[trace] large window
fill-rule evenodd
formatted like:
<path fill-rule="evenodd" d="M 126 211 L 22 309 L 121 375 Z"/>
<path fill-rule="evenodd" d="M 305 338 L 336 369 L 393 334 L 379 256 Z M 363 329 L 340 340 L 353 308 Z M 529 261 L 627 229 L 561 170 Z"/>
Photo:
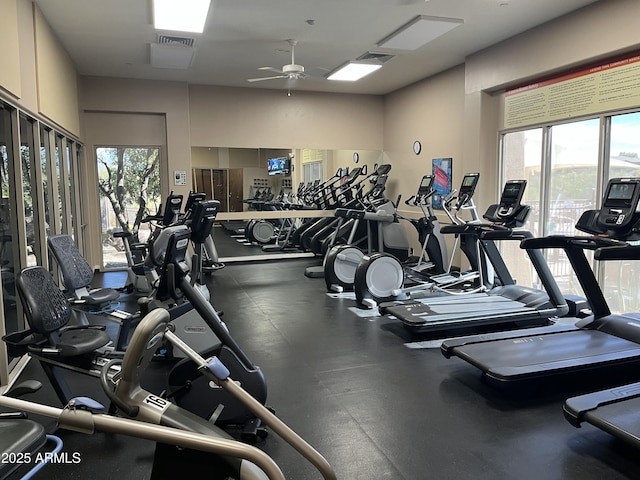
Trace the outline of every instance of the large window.
<path fill-rule="evenodd" d="M 316 180 L 322 181 L 324 173 L 323 170 L 323 164 L 325 163 L 327 154 L 325 150 L 309 149 L 303 149 L 301 154 L 303 171 L 302 180 L 305 184 L 307 184 Z"/>
<path fill-rule="evenodd" d="M 46 235 L 72 230 L 73 218 L 79 218 L 80 204 L 77 196 L 72 195 L 79 162 L 68 162 L 64 156 L 67 146 L 75 146 L 77 153 L 79 145 L 65 135 L 19 109 L 0 101 L 0 301 L 2 305 L 0 312 L 0 335 L 11 333 L 26 328 L 21 306 L 15 287 L 16 274 L 29 265 L 47 265 Z M 20 359 L 7 358 L 6 349 L 0 347 L 0 385 L 5 385 L 12 376 L 11 370 Z"/>
<path fill-rule="evenodd" d="M 2 291 L 2 301 L 4 325 L 4 332 L 9 333 L 17 331 L 19 324 L 17 316 L 17 297 L 15 287 L 15 273 L 19 267 L 18 242 L 16 237 L 17 233 L 17 223 L 15 219 L 16 206 L 13 176 L 14 168 L 13 130 L 12 119 L 12 112 L 0 102 L 0 275 Z"/>
<path fill-rule="evenodd" d="M 98 165 L 98 182 L 100 198 L 103 270 L 127 268 L 127 262 L 121 239 L 114 238 L 113 233 L 118 229 L 132 232 L 134 241 L 144 241 L 149 235 L 149 224 L 141 221 L 149 213 L 155 214 L 161 202 L 160 193 L 160 176 L 159 169 L 160 149 L 156 147 L 101 147 L 96 149 L 96 157 Z"/>
<path fill-rule="evenodd" d="M 532 211 L 524 227 L 535 235 L 539 235 L 541 230 L 540 188 L 541 180 L 542 152 L 542 129 L 541 128 L 517 132 L 504 136 L 502 144 L 502 157 L 509 160 L 504 162 L 502 175 L 505 180 L 526 179 L 528 184 L 522 201 L 531 206 Z M 539 280 L 526 252 L 519 248 L 519 242 L 513 241 L 506 241 L 500 246 L 507 265 L 514 279 L 520 284 L 528 286 L 540 286 Z"/>
<path fill-rule="evenodd" d="M 39 217 L 41 213 L 38 208 L 37 197 L 41 187 L 37 170 L 38 166 L 37 162 L 34 137 L 35 120 L 29 118 L 25 115 L 20 115 L 20 136 L 21 142 L 20 149 L 22 181 L 23 205 L 27 239 L 27 265 L 35 265 L 42 264 L 42 258 L 43 246 L 41 241 Z"/>
<path fill-rule="evenodd" d="M 604 187 L 609 178 L 640 175 L 640 141 L 634 133 L 640 130 L 640 113 L 602 117 L 503 134 L 501 147 L 502 179 L 526 178 L 528 182 L 525 203 L 532 205 L 532 213 L 526 228 L 538 236 L 555 234 L 570 235 L 580 234 L 574 227 L 582 212 L 589 209 L 598 208 Z M 632 279 L 637 277 L 633 262 L 613 262 L 606 265 L 595 266 L 607 298 L 613 311 L 624 311 L 635 305 L 640 308 L 639 293 Z M 550 268 L 564 294 L 583 294 L 571 266 L 562 251 L 549 250 L 544 252 Z M 538 285 L 532 268 L 517 260 L 523 254 L 512 247 L 502 245 L 502 249 L 508 264 L 516 265 L 515 277 L 521 284 Z"/>
<path fill-rule="evenodd" d="M 612 116 L 609 120 L 608 164 L 605 178 L 640 176 L 640 138 L 637 134 L 640 130 L 640 112 Z M 612 310 L 619 312 L 640 311 L 640 261 L 612 261 L 601 264 L 601 277 L 606 297 Z"/>

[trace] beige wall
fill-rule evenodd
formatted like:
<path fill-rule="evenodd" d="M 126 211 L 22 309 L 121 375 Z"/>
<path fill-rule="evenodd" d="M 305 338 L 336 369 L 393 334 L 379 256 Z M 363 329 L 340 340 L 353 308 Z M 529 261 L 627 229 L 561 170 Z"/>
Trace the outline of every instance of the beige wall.
<path fill-rule="evenodd" d="M 467 93 L 483 90 L 495 90 L 553 73 L 640 47 L 640 38 L 633 23 L 635 19 L 640 17 L 640 3 L 636 0 L 608 0 L 597 2 L 575 12 L 528 31 L 468 57 L 466 63 L 467 68 L 465 89 Z"/>
<path fill-rule="evenodd" d="M 640 40 L 633 28 L 628 28 L 630 19 L 640 17 L 640 3 L 636 0 L 607 0 L 590 6 L 512 38 L 467 58 L 464 65 L 385 96 L 384 152 L 387 159 L 394 167 L 389 189 L 393 199 L 398 193 L 411 195 L 415 189 L 417 180 L 425 170 L 430 171 L 431 157 L 453 156 L 454 188 L 465 171 L 478 171 L 482 174 L 475 201 L 481 214 L 492 203 L 496 201 L 500 190 L 498 156 L 499 133 L 502 126 L 503 90 L 508 87 L 606 57 L 640 48 Z M 422 141 L 423 151 L 417 158 L 410 150 L 415 139 Z M 604 32 L 600 36 L 593 32 Z"/>
<path fill-rule="evenodd" d="M 75 66 L 37 7 L 29 0 L 0 0 L 0 57 L 2 61 L 0 72 L 0 92 L 6 100 L 32 115 L 47 119 L 47 123 L 64 133 L 77 137 L 80 135 L 77 89 L 77 75 Z"/>
<path fill-rule="evenodd" d="M 453 157 L 454 185 L 460 181 L 464 172 L 468 170 L 464 162 L 462 147 L 464 136 L 464 98 L 462 94 L 464 86 L 464 67 L 460 66 L 421 82 L 388 95 L 385 100 L 384 121 L 385 119 L 384 142 L 385 163 L 392 163 L 388 187 L 393 196 L 401 194 L 406 198 L 417 191 L 418 183 L 424 174 L 432 172 L 432 158 Z M 413 153 L 413 143 L 417 140 L 421 142 L 423 148 L 418 156 Z"/>
<path fill-rule="evenodd" d="M 58 40 L 39 9 L 34 5 L 34 19 L 36 66 L 36 79 L 38 95 L 38 112 L 64 128 L 74 135 L 80 136 L 80 125 L 78 113 L 77 82 L 77 76 L 75 67 L 71 59 Z"/>
<path fill-rule="evenodd" d="M 0 28 L 0 42 L 2 53 L 2 67 L 0 70 L 0 86 L 8 92 L 19 98 L 21 94 L 20 55 L 19 48 L 18 20 L 16 0 L 0 0 Z"/>
<path fill-rule="evenodd" d="M 275 148 L 365 149 L 381 150 L 383 131 L 383 98 L 378 96 L 333 94 L 294 91 L 289 98 L 283 90 L 249 89 L 192 85 L 189 89 L 189 103 L 192 146 Z"/>
<path fill-rule="evenodd" d="M 96 77 L 81 77 L 80 94 L 81 105 L 84 112 L 103 112 L 137 114 L 159 114 L 165 118 L 166 137 L 165 141 L 167 158 L 167 162 L 161 169 L 163 194 L 167 194 L 170 188 L 178 194 L 188 195 L 190 187 L 190 178 L 188 174 L 188 185 L 184 187 L 169 185 L 170 174 L 175 170 L 191 170 L 191 148 L 189 126 L 188 88 L 186 83 L 102 78 Z M 83 137 L 89 136 L 88 125 L 83 125 Z"/>
<path fill-rule="evenodd" d="M 30 1 L 22 0 L 18 0 L 18 16 L 20 68 L 21 84 L 21 91 L 20 106 L 34 113 L 38 111 L 38 98 L 35 51 L 35 44 L 34 7 Z M 77 91 L 73 94 L 77 96 Z M 0 50 L 4 47 L 0 46 Z"/>
<path fill-rule="evenodd" d="M 400 195 L 405 200 L 416 193 L 422 176 L 432 172 L 432 158 L 452 158 L 453 185 L 456 189 L 466 171 L 479 171 L 480 165 L 475 162 L 466 163 L 463 154 L 464 132 L 464 67 L 460 66 L 388 95 L 385 100 L 385 134 L 384 149 L 385 163 L 390 163 L 392 168 L 387 186 L 387 197 L 394 200 Z M 410 224 L 405 223 L 405 229 L 415 251 L 420 252 L 415 230 Z M 401 214 L 419 213 L 419 209 L 410 209 L 401 202 L 400 209 Z M 413 145 L 416 140 L 421 141 L 422 149 L 420 154 L 416 155 L 413 150 Z M 485 187 L 483 182 L 477 193 Z M 481 173 L 481 182 L 485 179 Z M 447 217 L 442 214 L 442 221 Z"/>

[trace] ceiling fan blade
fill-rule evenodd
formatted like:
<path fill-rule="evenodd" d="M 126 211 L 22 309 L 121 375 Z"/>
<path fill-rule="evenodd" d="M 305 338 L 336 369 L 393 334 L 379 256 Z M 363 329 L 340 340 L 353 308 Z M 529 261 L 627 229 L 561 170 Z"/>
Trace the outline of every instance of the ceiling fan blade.
<path fill-rule="evenodd" d="M 288 76 L 286 75 L 279 75 L 277 76 L 265 77 L 253 78 L 246 80 L 249 82 L 255 82 L 269 80 L 284 78 L 288 78 Z"/>
<path fill-rule="evenodd" d="M 258 70 L 263 71 L 269 71 L 281 74 L 283 74 L 282 70 L 273 67 L 267 66 L 262 66 L 264 67 L 259 67 Z"/>

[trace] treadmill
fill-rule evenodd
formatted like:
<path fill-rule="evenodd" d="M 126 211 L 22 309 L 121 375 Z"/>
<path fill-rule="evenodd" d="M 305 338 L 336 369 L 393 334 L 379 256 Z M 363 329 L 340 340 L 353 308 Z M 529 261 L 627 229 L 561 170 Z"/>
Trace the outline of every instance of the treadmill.
<path fill-rule="evenodd" d="M 493 386 L 507 388 L 541 380 L 570 380 L 584 376 L 594 379 L 607 379 L 612 381 L 625 372 L 633 372 L 640 368 L 640 314 L 612 314 L 584 251 L 594 250 L 597 260 L 610 260 L 622 258 L 624 252 L 636 252 L 637 248 L 628 243 L 640 240 L 640 212 L 636 211 L 640 194 L 640 178 L 616 178 L 609 181 L 600 210 L 584 211 L 575 228 L 591 236 L 566 236 L 556 235 L 540 238 L 529 238 L 522 241 L 521 247 L 527 249 L 561 248 L 565 251 L 589 303 L 592 314 L 577 321 L 574 325 L 545 327 L 524 331 L 505 332 L 465 337 L 443 341 L 440 352 L 447 358 L 456 356 L 479 368 L 487 382 Z"/>
<path fill-rule="evenodd" d="M 491 289 L 474 293 L 446 294 L 441 292 L 408 301 L 399 301 L 380 306 L 380 311 L 398 318 L 409 331 L 416 333 L 433 333 L 466 328 L 505 329 L 515 324 L 520 328 L 549 325 L 552 318 L 567 315 L 569 308 L 540 250 L 527 250 L 528 255 L 542 283 L 544 290 L 517 285 L 511 276 L 495 243 L 499 240 L 519 241 L 534 237 L 531 233 L 519 228 L 525 223 L 531 208 L 521 203 L 527 180 L 512 180 L 505 183 L 499 204 L 491 205 L 483 217 L 491 223 L 455 225 L 455 230 L 449 229 L 451 233 L 476 237 L 484 255 L 493 269 L 497 280 Z"/>

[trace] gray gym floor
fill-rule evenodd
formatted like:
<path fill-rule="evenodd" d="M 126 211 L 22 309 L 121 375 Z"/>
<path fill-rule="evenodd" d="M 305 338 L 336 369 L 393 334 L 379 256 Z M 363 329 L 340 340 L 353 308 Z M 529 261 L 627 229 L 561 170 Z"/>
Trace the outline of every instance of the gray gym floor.
<path fill-rule="evenodd" d="M 326 294 L 324 280 L 305 278 L 304 267 L 317 263 L 313 258 L 246 264 L 230 264 L 207 279 L 215 307 L 224 311 L 224 321 L 247 354 L 263 369 L 269 385 L 269 403 L 280 417 L 318 449 L 333 466 L 341 480 L 396 479 L 607 479 L 640 478 L 640 458 L 638 452 L 589 425 L 577 430 L 564 420 L 561 407 L 565 398 L 580 390 L 550 389 L 509 396 L 484 384 L 477 370 L 458 359 L 444 359 L 433 339 L 411 337 L 397 321 L 357 311 L 349 298 L 332 298 Z M 67 453 L 81 452 L 81 463 L 73 465 L 53 465 L 42 471 L 37 478 L 63 479 L 80 478 L 119 480 L 149 478 L 153 443 L 114 435 L 61 432 Z M 275 459 L 289 479 L 321 478 L 309 465 L 272 432 L 259 446 Z M 73 378 L 73 387 L 85 390 L 77 393 L 103 399 L 98 382 Z M 47 385 L 32 399 L 57 405 L 50 389 Z M 24 374 L 25 378 L 42 376 L 34 361 Z M 118 284 L 123 281 L 122 275 L 105 274 L 104 281 Z"/>

